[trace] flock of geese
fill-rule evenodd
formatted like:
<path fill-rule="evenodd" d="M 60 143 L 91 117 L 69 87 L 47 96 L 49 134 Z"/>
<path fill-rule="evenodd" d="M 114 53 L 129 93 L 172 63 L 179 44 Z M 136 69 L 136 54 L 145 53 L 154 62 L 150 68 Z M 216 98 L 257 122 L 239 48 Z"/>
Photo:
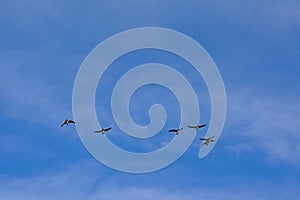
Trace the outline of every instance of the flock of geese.
<path fill-rule="evenodd" d="M 214 138 L 214 136 L 210 136 L 212 137 L 202 138 L 198 139 L 204 141 L 202 144 L 202 146 L 206 145 L 206 146 L 210 143 L 216 141 L 212 138 Z M 199 129 L 204 127 L 207 125 L 205 124 L 200 124 L 202 125 L 198 125 L 192 126 L 193 125 L 188 126 L 188 128 L 192 128 L 196 130 L 197 133 Z M 177 136 L 183 129 L 184 128 L 180 128 L 178 129 L 171 129 L 167 131 L 171 132 L 175 132 Z"/>
<path fill-rule="evenodd" d="M 202 138 L 198 139 L 203 141 L 202 146 L 206 145 L 206 146 L 210 143 L 216 141 L 212 138 L 214 138 L 214 136 L 210 136 L 212 137 Z M 108 128 L 94 131 L 94 133 L 98 134 L 102 134 L 103 135 L 108 131 L 112 129 L 112 127 L 110 127 Z M 200 124 L 202 125 L 188 126 L 188 128 L 192 128 L 196 130 L 197 133 L 199 129 L 204 127 L 207 125 L 205 124 Z M 72 120 L 66 119 L 61 125 L 62 128 L 65 125 L 74 124 L 76 123 Z M 179 128 L 177 129 L 171 129 L 167 131 L 170 132 L 175 132 L 177 136 L 183 129 L 184 128 Z"/>

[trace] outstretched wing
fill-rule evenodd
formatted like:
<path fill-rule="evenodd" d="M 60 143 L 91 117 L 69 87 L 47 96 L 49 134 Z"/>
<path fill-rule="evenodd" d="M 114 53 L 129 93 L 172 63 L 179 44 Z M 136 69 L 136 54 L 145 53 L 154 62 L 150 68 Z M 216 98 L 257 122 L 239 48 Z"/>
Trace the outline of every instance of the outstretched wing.
<path fill-rule="evenodd" d="M 187 126 L 190 128 L 197 128 L 197 126 Z"/>
<path fill-rule="evenodd" d="M 201 128 L 206 126 L 206 124 L 201 124 L 203 125 L 199 125 L 198 128 Z"/>
<path fill-rule="evenodd" d="M 98 131 L 94 131 L 94 133 L 101 133 L 101 130 L 96 130 Z"/>
<path fill-rule="evenodd" d="M 208 140 L 205 138 L 201 138 L 198 140 Z"/>
<path fill-rule="evenodd" d="M 206 140 L 204 143 L 203 141 L 202 148 L 204 145 L 208 146 L 208 142 Z"/>
<path fill-rule="evenodd" d="M 111 127 L 103 130 L 106 131 L 104 132 L 111 130 L 113 128 Z"/>
<path fill-rule="evenodd" d="M 67 125 L 67 120 L 65 120 L 61 125 L 62 128 L 66 123 Z"/>
<path fill-rule="evenodd" d="M 68 123 L 74 123 L 74 124 L 76 123 L 72 120 L 69 120 Z"/>
<path fill-rule="evenodd" d="M 177 132 L 179 130 L 175 129 L 171 129 L 167 131 L 171 132 Z"/>

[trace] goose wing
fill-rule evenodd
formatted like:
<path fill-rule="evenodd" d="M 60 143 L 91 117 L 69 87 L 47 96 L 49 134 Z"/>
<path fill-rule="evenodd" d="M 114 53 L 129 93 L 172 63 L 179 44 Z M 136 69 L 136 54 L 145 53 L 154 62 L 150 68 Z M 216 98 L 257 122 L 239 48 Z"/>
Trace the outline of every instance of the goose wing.
<path fill-rule="evenodd" d="M 171 132 L 177 132 L 179 130 L 175 129 L 171 129 L 167 131 Z"/>
<path fill-rule="evenodd" d="M 198 128 L 201 128 L 206 126 L 206 124 L 201 124 L 203 125 L 198 125 Z"/>
<path fill-rule="evenodd" d="M 111 127 L 103 130 L 106 131 L 104 132 L 111 130 L 113 128 Z"/>
<path fill-rule="evenodd" d="M 208 146 L 208 142 L 206 140 L 204 143 L 203 141 L 202 148 L 204 145 Z"/>
<path fill-rule="evenodd" d="M 67 120 L 65 120 L 61 125 L 62 128 L 66 123 L 67 125 Z"/>

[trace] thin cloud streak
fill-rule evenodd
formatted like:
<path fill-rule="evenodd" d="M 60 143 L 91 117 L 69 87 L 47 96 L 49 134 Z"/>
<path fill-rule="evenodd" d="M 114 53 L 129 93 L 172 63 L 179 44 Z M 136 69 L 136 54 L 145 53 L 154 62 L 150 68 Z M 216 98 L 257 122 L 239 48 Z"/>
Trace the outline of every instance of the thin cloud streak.
<path fill-rule="evenodd" d="M 297 145 L 300 141 L 299 131 L 300 124 L 299 120 L 300 116 L 299 104 L 295 99 L 291 99 L 291 97 L 263 95 L 256 95 L 257 91 L 250 91 L 243 88 L 243 92 L 237 93 L 239 94 L 230 95 L 228 103 L 229 107 L 229 111 L 230 125 L 238 127 L 238 126 L 242 127 L 233 132 L 226 134 L 230 137 L 236 137 L 248 142 L 242 142 L 234 146 L 227 146 L 226 148 L 231 151 L 235 149 L 240 152 L 243 151 L 248 152 L 254 149 L 260 150 L 273 160 L 278 161 L 282 161 L 300 166 L 300 161 L 299 157 L 300 149 L 299 145 Z M 249 96 L 254 98 L 248 98 Z"/>
<path fill-rule="evenodd" d="M 242 199 L 247 200 L 254 199 L 271 199 L 276 197 L 278 199 L 296 199 L 299 194 L 295 188 L 289 186 L 274 190 L 278 186 L 274 184 L 268 186 L 263 182 L 258 182 L 257 185 L 250 184 L 232 183 L 228 186 L 220 185 L 213 188 L 205 187 L 190 186 L 190 189 L 186 189 L 163 187 L 159 184 L 155 187 L 151 186 L 135 186 L 127 183 L 126 185 L 118 178 L 117 174 L 113 174 L 109 177 L 105 177 L 97 168 L 94 163 L 87 160 L 83 160 L 73 165 L 65 166 L 57 172 L 50 172 L 40 176 L 6 180 L 0 180 L 2 186 L 0 189 L 1 199 L 5 200 L 28 199 L 34 200 L 37 199 L 92 199 L 142 199 L 151 199 L 158 198 L 163 200 L 190 199 L 213 199 L 211 200 L 228 199 L 237 200 Z M 265 188 L 263 192 L 260 188 L 261 186 Z"/>
<path fill-rule="evenodd" d="M 32 122 L 36 123 L 40 123 L 44 125 L 56 123 L 59 116 L 66 117 L 67 113 L 72 113 L 65 108 L 66 104 L 62 103 L 61 94 L 61 89 L 56 86 L 53 86 L 47 83 L 38 77 L 35 72 L 31 71 L 28 69 L 24 71 L 22 68 L 23 63 L 21 61 L 16 63 L 10 63 L 2 62 L 1 65 L 7 66 L 5 71 L 0 74 L 0 83 L 2 86 L 0 93 L 0 100 L 3 106 L 2 109 L 2 113 L 10 117 Z M 69 106 L 71 110 L 71 98 Z M 20 56 L 19 59 L 23 59 Z"/>

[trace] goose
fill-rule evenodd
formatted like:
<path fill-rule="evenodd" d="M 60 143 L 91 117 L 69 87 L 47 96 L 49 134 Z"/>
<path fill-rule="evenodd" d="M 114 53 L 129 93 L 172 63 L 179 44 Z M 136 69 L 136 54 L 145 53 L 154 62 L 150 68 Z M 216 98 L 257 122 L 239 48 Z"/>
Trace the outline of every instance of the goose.
<path fill-rule="evenodd" d="M 202 146 L 206 145 L 207 146 L 210 142 L 214 142 L 216 140 L 212 139 L 215 137 L 213 136 L 206 138 L 201 138 L 199 139 L 204 141 L 202 145 Z"/>
<path fill-rule="evenodd" d="M 183 129 L 184 128 L 180 128 L 178 129 L 171 129 L 167 131 L 171 132 L 175 132 L 177 136 Z"/>
<path fill-rule="evenodd" d="M 196 129 L 197 133 L 199 129 L 206 126 L 206 124 L 203 124 L 201 125 L 191 126 L 193 125 L 191 125 L 187 127 L 192 128 Z"/>
<path fill-rule="evenodd" d="M 105 129 L 102 128 L 101 130 L 94 131 L 94 133 L 102 133 L 103 136 L 107 131 L 108 131 L 112 129 L 112 127 Z"/>
<path fill-rule="evenodd" d="M 68 125 L 70 123 L 74 123 L 74 124 L 76 123 L 72 120 L 66 119 L 61 125 L 62 128 L 64 125 Z"/>

